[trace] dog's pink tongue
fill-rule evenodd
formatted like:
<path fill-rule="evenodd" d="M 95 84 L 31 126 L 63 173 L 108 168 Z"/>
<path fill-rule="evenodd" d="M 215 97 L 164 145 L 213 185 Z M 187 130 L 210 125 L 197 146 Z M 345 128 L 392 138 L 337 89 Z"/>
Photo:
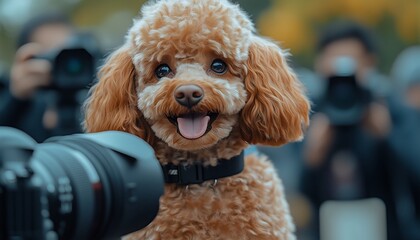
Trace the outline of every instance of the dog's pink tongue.
<path fill-rule="evenodd" d="M 208 125 L 210 118 L 209 116 L 204 115 L 202 116 L 190 116 L 182 118 L 183 117 L 178 117 L 177 119 L 178 127 L 180 134 L 184 137 L 188 139 L 195 139 L 200 137 L 204 135 L 208 126 Z"/>

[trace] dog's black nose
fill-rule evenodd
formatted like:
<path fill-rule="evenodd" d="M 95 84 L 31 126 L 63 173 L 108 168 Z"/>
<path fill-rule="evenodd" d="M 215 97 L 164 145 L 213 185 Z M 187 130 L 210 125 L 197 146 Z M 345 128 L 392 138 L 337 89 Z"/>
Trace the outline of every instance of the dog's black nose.
<path fill-rule="evenodd" d="M 201 87 L 200 87 L 196 85 L 191 84 L 187 85 L 182 85 L 175 89 L 174 96 L 177 102 L 182 105 L 186 107 L 191 108 L 197 104 L 201 101 L 204 95 L 204 93 Z"/>

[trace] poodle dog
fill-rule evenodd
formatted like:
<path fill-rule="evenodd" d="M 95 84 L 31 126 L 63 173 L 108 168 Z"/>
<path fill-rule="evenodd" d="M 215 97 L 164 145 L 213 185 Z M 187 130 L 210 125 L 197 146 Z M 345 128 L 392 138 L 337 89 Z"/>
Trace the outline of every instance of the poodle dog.
<path fill-rule="evenodd" d="M 282 184 L 269 160 L 259 155 L 243 156 L 243 150 L 250 144 L 280 145 L 301 139 L 308 122 L 310 106 L 301 84 L 287 64 L 287 53 L 274 43 L 257 35 L 255 29 L 248 16 L 237 6 L 226 0 L 163 0 L 149 2 L 142 7 L 141 17 L 135 20 L 127 35 L 125 44 L 110 55 L 99 74 L 99 82 L 92 88 L 90 97 L 86 103 L 85 129 L 89 132 L 112 130 L 125 131 L 136 135 L 148 142 L 153 148 L 165 175 L 165 192 L 160 201 L 160 209 L 156 218 L 145 228 L 128 235 L 127 239 L 283 239 L 295 239 L 294 227 L 285 198 Z"/>

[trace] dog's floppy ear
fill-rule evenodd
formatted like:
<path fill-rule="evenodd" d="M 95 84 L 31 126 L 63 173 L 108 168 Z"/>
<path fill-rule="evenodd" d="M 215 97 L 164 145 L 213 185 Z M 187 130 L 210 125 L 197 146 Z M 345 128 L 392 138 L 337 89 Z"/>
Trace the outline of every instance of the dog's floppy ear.
<path fill-rule="evenodd" d="M 254 144 L 281 145 L 291 141 L 300 140 L 303 136 L 303 132 L 309 122 L 309 116 L 310 104 L 304 93 L 303 87 L 287 64 L 286 55 L 275 43 L 257 36 L 253 36 L 253 40 L 250 46 L 248 59 L 246 64 L 247 70 L 245 81 L 245 87 L 248 95 L 246 103 L 241 113 L 240 122 L 241 132 L 243 139 L 249 143 Z"/>
<path fill-rule="evenodd" d="M 128 52 L 128 47 L 123 46 L 110 55 L 98 74 L 99 82 L 94 85 L 90 91 L 90 96 L 85 103 L 85 116 L 84 127 L 87 132 L 96 132 L 110 130 L 115 130 L 128 132 L 136 135 L 148 141 L 153 139 L 150 127 L 145 120 L 137 107 L 136 80 L 136 71 L 131 58 Z"/>

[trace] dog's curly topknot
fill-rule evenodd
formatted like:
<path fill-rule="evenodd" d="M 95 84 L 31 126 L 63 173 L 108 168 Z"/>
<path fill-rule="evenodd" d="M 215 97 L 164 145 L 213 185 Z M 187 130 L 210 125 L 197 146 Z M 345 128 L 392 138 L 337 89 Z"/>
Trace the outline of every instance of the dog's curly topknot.
<path fill-rule="evenodd" d="M 188 55 L 196 53 L 197 50 L 209 48 L 226 58 L 234 59 L 237 61 L 243 61 L 247 59 L 248 55 L 248 48 L 250 44 L 250 38 L 255 30 L 253 25 L 248 16 L 239 7 L 225 0 L 180 0 L 175 1 L 167 0 L 152 2 L 143 6 L 141 12 L 141 17 L 134 21 L 134 25 L 131 28 L 127 37 L 131 43 L 134 62 L 140 72 L 144 70 L 142 63 L 144 61 L 160 60 L 164 53 L 173 51 L 175 48 L 178 55 Z M 160 51 L 155 51 L 157 46 Z"/>

